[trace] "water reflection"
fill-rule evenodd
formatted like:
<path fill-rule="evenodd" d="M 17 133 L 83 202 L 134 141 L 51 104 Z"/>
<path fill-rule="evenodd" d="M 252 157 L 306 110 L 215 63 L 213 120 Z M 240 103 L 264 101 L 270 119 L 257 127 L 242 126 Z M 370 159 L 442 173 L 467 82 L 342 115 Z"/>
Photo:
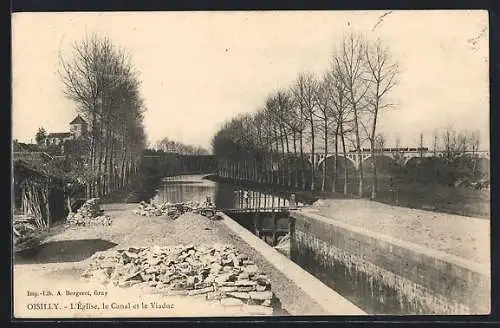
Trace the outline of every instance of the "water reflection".
<path fill-rule="evenodd" d="M 208 197 L 215 202 L 216 206 L 222 209 L 237 208 L 266 208 L 289 207 L 291 202 L 284 197 L 268 194 L 253 190 L 244 190 L 231 185 L 212 181 L 204 179 L 204 175 L 185 175 L 181 176 L 167 177 L 161 180 L 152 201 L 162 203 L 167 202 L 174 203 L 190 201 L 201 202 L 205 201 Z"/>
<path fill-rule="evenodd" d="M 167 177 L 161 180 L 155 195 L 152 200 L 157 203 L 175 203 L 191 201 L 200 202 L 204 202 L 208 198 L 216 204 L 217 208 L 222 210 L 251 208 L 258 209 L 285 207 L 292 205 L 289 200 L 284 197 L 269 194 L 254 190 L 244 189 L 231 185 L 212 181 L 204 178 L 204 175 L 185 175 L 181 176 Z M 286 235 L 289 231 L 289 218 L 287 212 L 278 212 L 261 210 L 257 212 L 253 211 L 243 212 L 238 211 L 232 212 L 226 212 L 241 225 L 263 240 L 271 246 L 276 246 L 280 238 Z M 289 256 L 288 251 L 286 251 L 282 254 Z M 296 205 L 303 206 L 300 203 Z"/>
<path fill-rule="evenodd" d="M 176 203 L 189 201 L 202 202 L 209 197 L 214 200 L 217 188 L 215 183 L 207 180 L 202 180 L 201 177 L 196 181 L 192 176 L 186 176 L 183 181 L 182 177 L 176 176 L 162 179 L 154 197 L 153 201 L 160 203 L 170 202 L 171 203 Z"/>

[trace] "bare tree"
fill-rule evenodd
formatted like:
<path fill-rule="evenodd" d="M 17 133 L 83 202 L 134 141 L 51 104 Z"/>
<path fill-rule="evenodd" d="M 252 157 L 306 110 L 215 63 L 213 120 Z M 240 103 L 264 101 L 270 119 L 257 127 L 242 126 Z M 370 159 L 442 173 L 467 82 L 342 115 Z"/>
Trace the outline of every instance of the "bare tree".
<path fill-rule="evenodd" d="M 401 138 L 399 134 L 396 134 L 395 139 L 395 151 L 393 151 L 393 156 L 395 160 L 396 165 L 400 166 L 400 167 L 404 165 L 404 151 L 401 150 Z"/>
<path fill-rule="evenodd" d="M 142 121 L 145 107 L 138 90 L 140 85 L 137 75 L 126 52 L 112 44 L 111 39 L 93 34 L 73 45 L 73 56 L 68 61 L 60 57 L 60 65 L 59 74 L 63 83 L 65 96 L 76 104 L 78 111 L 86 118 L 90 128 L 90 141 L 89 158 L 86 164 L 87 170 L 83 173 L 87 182 L 87 196 L 101 196 L 112 191 L 128 181 L 136 169 L 141 153 L 145 146 L 146 140 Z"/>
<path fill-rule="evenodd" d="M 183 144 L 183 143 L 171 140 L 166 137 L 156 142 L 155 148 L 163 151 L 169 153 L 176 153 L 186 155 L 207 155 L 208 151 L 202 147 L 198 147 L 190 145 Z"/>
<path fill-rule="evenodd" d="M 293 119 L 298 136 L 299 142 L 299 149 L 300 175 L 300 179 L 302 190 L 306 190 L 305 169 L 304 138 L 304 134 L 306 127 L 306 108 L 304 100 L 302 96 L 304 92 L 301 79 L 297 79 L 295 83 L 290 89 L 292 107 Z M 299 181 L 299 176 L 297 173 L 297 188 Z"/>
<path fill-rule="evenodd" d="M 303 133 L 305 126 L 303 111 L 300 106 L 300 102 L 295 98 L 290 90 L 288 90 L 284 93 L 286 93 L 289 101 L 288 105 L 289 104 L 286 117 L 285 122 L 289 131 L 291 132 L 293 148 L 293 156 L 290 160 L 293 172 L 293 180 L 295 189 L 299 189 L 299 170 L 298 164 L 299 159 L 302 163 L 303 151 L 303 146 L 302 142 L 303 138 Z M 298 145 L 300 148 L 300 160 L 298 150 L 299 152 Z M 303 162 L 302 165 L 301 163 L 303 170 Z"/>
<path fill-rule="evenodd" d="M 398 64 L 392 59 L 388 49 L 378 39 L 373 45 L 369 45 L 364 48 L 365 52 L 368 75 L 367 79 L 369 87 L 366 97 L 369 112 L 371 119 L 371 128 L 368 137 L 370 145 L 372 160 L 372 166 L 373 174 L 371 188 L 371 199 L 375 199 L 377 190 L 376 186 L 377 182 L 377 167 L 375 157 L 375 142 L 378 117 L 380 111 L 393 105 L 386 101 L 389 93 L 397 84 Z"/>
<path fill-rule="evenodd" d="M 386 139 L 384 135 L 385 134 L 380 133 L 379 132 L 375 138 L 375 143 L 376 149 L 379 153 L 380 156 L 383 155 L 385 146 L 386 144 Z"/>
<path fill-rule="evenodd" d="M 350 34 L 342 40 L 340 50 L 335 58 L 337 64 L 338 74 L 345 88 L 347 101 L 348 101 L 353 113 L 353 128 L 355 140 L 355 148 L 357 152 L 358 169 L 359 177 L 358 195 L 362 198 L 364 190 L 364 181 L 361 153 L 361 140 L 360 133 L 362 105 L 363 99 L 368 91 L 368 87 L 366 81 L 366 55 L 365 57 L 366 41 L 361 35 L 354 34 Z"/>
<path fill-rule="evenodd" d="M 442 135 L 442 142 L 444 149 L 443 148 L 444 153 L 444 157 L 445 161 L 449 164 L 453 162 L 458 154 L 457 151 L 457 145 L 456 143 L 457 139 L 456 132 L 453 128 L 452 126 L 448 125 L 444 130 L 443 134 Z"/>
<path fill-rule="evenodd" d="M 478 154 L 480 142 L 480 134 L 479 130 L 477 130 L 471 133 L 469 138 L 471 147 L 471 154 L 473 163 L 472 172 L 472 176 L 475 178 L 477 174 L 477 170 Z"/>
<path fill-rule="evenodd" d="M 424 135 L 422 131 L 419 135 L 419 146 L 420 158 L 423 158 L 424 156 Z"/>
<path fill-rule="evenodd" d="M 352 111 L 347 100 L 346 88 L 340 75 L 341 70 L 338 66 L 339 62 L 335 60 L 335 56 L 334 56 L 329 74 L 330 84 L 330 95 L 333 105 L 333 111 L 332 115 L 335 119 L 335 172 L 334 181 L 332 185 L 332 191 L 335 193 L 338 168 L 338 151 L 337 146 L 339 141 L 341 142 L 342 146 L 344 170 L 344 174 L 343 181 L 344 179 L 343 193 L 347 196 L 348 178 L 348 164 L 346 144 L 346 135 L 351 132 L 348 127 L 352 121 L 351 117 Z"/>
<path fill-rule="evenodd" d="M 282 167 L 282 158 L 284 150 L 284 142 L 281 127 L 279 108 L 278 99 L 273 96 L 269 96 L 266 101 L 265 110 L 266 117 L 270 126 L 271 154 L 274 154 L 272 162 L 273 171 L 273 176 L 272 181 L 274 182 L 275 178 L 274 173 L 276 171 L 276 183 L 281 185 L 282 181 L 282 177 L 281 173 Z M 276 170 L 273 169 L 276 164 Z M 279 149 L 281 145 L 282 150 Z M 272 149 L 274 144 L 274 150 Z"/>
<path fill-rule="evenodd" d="M 314 192 L 315 184 L 315 113 L 317 109 L 316 106 L 315 96 L 318 84 L 314 76 L 309 73 L 300 73 L 293 86 L 293 93 L 295 98 L 299 101 L 301 108 L 304 112 L 304 117 L 309 126 L 311 139 L 311 153 L 312 157 L 311 174 L 310 178 L 311 180 L 310 190 Z"/>
<path fill-rule="evenodd" d="M 437 130 L 434 130 L 433 133 L 433 149 L 434 157 L 437 157 L 438 146 L 439 138 Z"/>
<path fill-rule="evenodd" d="M 456 142 L 457 152 L 462 155 L 465 155 L 466 153 L 469 149 L 469 139 L 468 132 L 466 131 L 460 131 L 456 136 Z"/>
<path fill-rule="evenodd" d="M 325 192 L 327 171 L 327 159 L 329 148 L 329 138 L 331 134 L 330 132 L 331 126 L 335 124 L 336 120 L 334 115 L 337 113 L 333 110 L 333 100 L 331 96 L 331 89 L 334 88 L 333 81 L 329 73 L 326 73 L 322 81 L 318 85 L 315 96 L 317 106 L 317 110 L 313 113 L 320 122 L 319 130 L 322 132 L 323 143 L 323 163 L 321 191 Z"/>
<path fill-rule="evenodd" d="M 480 131 L 478 130 L 471 132 L 469 138 L 470 146 L 472 154 L 472 155 L 476 155 L 479 150 L 480 140 Z"/>

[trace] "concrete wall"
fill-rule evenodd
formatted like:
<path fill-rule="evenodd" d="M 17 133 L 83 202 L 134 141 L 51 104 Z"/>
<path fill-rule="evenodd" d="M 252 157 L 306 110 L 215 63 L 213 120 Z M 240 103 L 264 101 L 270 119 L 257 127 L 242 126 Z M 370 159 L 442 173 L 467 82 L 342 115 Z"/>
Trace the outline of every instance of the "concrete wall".
<path fill-rule="evenodd" d="M 292 214 L 292 260 L 314 274 L 325 283 L 369 313 L 376 314 L 486 314 L 490 312 L 490 275 L 488 267 L 416 245 L 408 243 L 316 215 L 312 213 L 296 212 Z"/>

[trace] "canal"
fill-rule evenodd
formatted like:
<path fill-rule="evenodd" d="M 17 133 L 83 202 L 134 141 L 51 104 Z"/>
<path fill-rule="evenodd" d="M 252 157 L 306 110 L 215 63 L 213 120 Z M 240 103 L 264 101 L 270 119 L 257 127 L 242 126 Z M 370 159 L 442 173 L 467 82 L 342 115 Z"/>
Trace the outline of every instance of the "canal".
<path fill-rule="evenodd" d="M 209 180 L 206 175 L 180 175 L 161 179 L 151 201 L 159 203 L 175 203 L 192 201 L 202 202 L 208 198 L 220 209 L 241 209 L 247 207 L 269 208 L 284 207 L 290 205 L 286 198 L 255 190 L 245 190 L 230 184 Z M 364 306 L 363 310 L 373 310 L 372 298 L 365 294 L 367 290 L 363 287 L 356 290 L 349 288 L 356 285 L 345 271 L 339 267 L 335 271 L 332 277 L 332 271 L 317 267 L 306 259 L 315 259 L 315 254 L 304 254 L 299 258 L 292 249 L 289 238 L 281 239 L 288 234 L 290 218 L 286 212 L 277 218 L 278 240 L 268 233 L 262 233 L 255 227 L 255 213 L 240 213 L 226 213 L 234 220 L 273 247 L 279 252 L 289 258 L 298 265 L 357 305 Z M 269 213 L 260 213 L 260 230 L 270 231 L 274 222 Z M 304 206 L 298 202 L 297 206 Z M 366 300 L 370 300 L 367 305 Z"/>
<path fill-rule="evenodd" d="M 285 207 L 289 206 L 289 200 L 283 197 L 248 189 L 245 190 L 226 183 L 217 182 L 206 179 L 206 175 L 182 175 L 163 178 L 160 182 L 152 201 L 161 202 L 168 202 L 173 203 L 190 201 L 203 202 L 208 196 L 214 202 L 217 208 L 228 209 L 251 207 L 268 208 Z"/>
<path fill-rule="evenodd" d="M 291 245 L 296 245 L 296 238 L 295 220 L 291 220 L 287 212 L 283 212 L 278 216 L 263 210 L 259 213 L 226 212 L 230 217 L 284 255 L 328 286 L 361 308 L 368 313 L 386 314 L 419 313 L 415 308 L 404 305 L 412 300 L 401 300 L 397 297 L 395 290 L 384 285 L 380 279 L 365 275 L 361 272 L 357 272 L 356 266 L 352 267 L 341 261 L 325 260 L 328 256 L 305 247 L 301 247 L 300 251 Z M 208 180 L 206 175 L 183 175 L 163 178 L 158 185 L 151 200 L 160 203 L 175 203 L 192 201 L 203 202 L 209 198 L 220 209 L 242 209 L 246 207 L 263 209 L 289 206 L 289 199 L 256 190 L 245 190 L 229 184 Z M 288 238 L 289 233 L 292 229 L 292 236 Z M 304 205 L 298 202 L 299 207 Z M 273 230 L 273 234 L 268 233 Z"/>
<path fill-rule="evenodd" d="M 288 207 L 290 204 L 289 200 L 281 196 L 271 194 L 249 189 L 244 189 L 225 183 L 212 181 L 206 178 L 206 175 L 182 175 L 162 178 L 151 200 L 156 203 L 176 203 L 192 201 L 197 202 L 203 202 L 208 199 L 216 205 L 218 209 L 239 209 L 252 208 L 267 209 L 284 207 Z M 225 211 L 229 215 L 241 225 L 255 234 L 272 246 L 276 246 L 282 238 L 288 234 L 289 220 L 287 213 L 274 214 L 270 213 L 232 213 Z M 276 230 L 273 235 L 273 227 Z M 297 205 L 301 206 L 303 204 L 299 203 Z"/>

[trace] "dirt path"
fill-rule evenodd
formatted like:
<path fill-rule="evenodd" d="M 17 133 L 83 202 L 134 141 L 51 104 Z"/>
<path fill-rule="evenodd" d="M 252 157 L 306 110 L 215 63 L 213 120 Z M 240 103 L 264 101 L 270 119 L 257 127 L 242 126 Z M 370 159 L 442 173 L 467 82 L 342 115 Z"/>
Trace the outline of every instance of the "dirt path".
<path fill-rule="evenodd" d="M 361 227 L 396 238 L 414 243 L 480 263 L 490 263 L 490 220 L 428 211 L 393 206 L 367 200 L 350 199 L 348 200 L 322 200 L 315 203 L 309 210 L 321 215 L 356 226 Z"/>
<path fill-rule="evenodd" d="M 81 279 L 80 275 L 87 266 L 91 255 L 98 251 L 126 246 L 151 246 L 156 245 L 229 243 L 234 245 L 242 252 L 246 253 L 270 278 L 273 290 L 282 303 L 282 307 L 289 313 L 295 315 L 318 315 L 325 314 L 321 307 L 291 281 L 278 271 L 261 255 L 254 249 L 232 233 L 222 222 L 212 221 L 198 215 L 187 214 L 174 221 L 161 217 L 146 218 L 133 214 L 132 210 L 136 208 L 136 204 L 106 204 L 101 207 L 113 220 L 113 224 L 107 227 L 101 226 L 77 228 L 60 228 L 45 240 L 43 246 L 37 253 L 15 258 L 14 273 L 14 288 L 23 293 L 23 281 L 38 280 L 40 285 L 66 282 L 70 283 Z"/>

